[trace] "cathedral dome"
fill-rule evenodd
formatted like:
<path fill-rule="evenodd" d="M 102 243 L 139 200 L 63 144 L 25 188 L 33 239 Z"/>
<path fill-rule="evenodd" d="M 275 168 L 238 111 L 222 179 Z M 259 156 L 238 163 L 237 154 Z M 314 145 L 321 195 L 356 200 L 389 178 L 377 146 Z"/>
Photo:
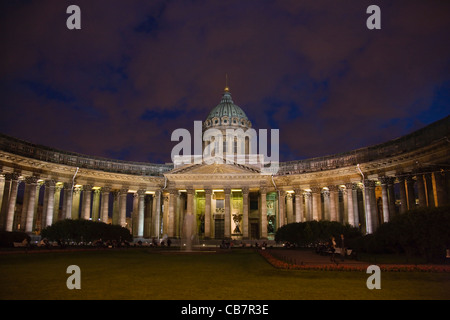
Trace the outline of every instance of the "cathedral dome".
<path fill-rule="evenodd" d="M 214 127 L 249 128 L 251 127 L 251 123 L 248 119 L 244 111 L 238 106 L 233 102 L 231 95 L 228 88 L 225 88 L 222 98 L 220 102 L 209 114 L 203 125 L 205 129 L 206 128 Z"/>

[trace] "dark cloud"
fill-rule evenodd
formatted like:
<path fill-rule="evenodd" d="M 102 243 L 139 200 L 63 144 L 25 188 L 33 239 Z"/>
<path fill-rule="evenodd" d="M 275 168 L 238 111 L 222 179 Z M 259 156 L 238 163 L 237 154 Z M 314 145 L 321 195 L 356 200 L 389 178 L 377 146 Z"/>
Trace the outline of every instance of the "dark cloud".
<path fill-rule="evenodd" d="M 282 160 L 291 160 L 346 151 L 395 138 L 424 126 L 449 114 L 450 68 L 449 21 L 450 5 L 447 1 L 378 1 L 382 14 L 382 29 L 370 31 L 366 27 L 368 1 L 133 1 L 48 1 L 7 1 L 1 4 L 0 40 L 4 43 L 0 61 L 2 76 L 0 82 L 2 116 L 0 122 L 3 133 L 52 147 L 94 155 L 137 161 L 168 162 L 173 144 L 170 140 L 171 132 L 177 128 L 193 129 L 193 120 L 204 120 L 211 109 L 219 103 L 227 72 L 234 102 L 241 106 L 256 128 L 280 129 Z M 75 3 L 81 8 L 82 30 L 66 29 L 66 7 Z"/>

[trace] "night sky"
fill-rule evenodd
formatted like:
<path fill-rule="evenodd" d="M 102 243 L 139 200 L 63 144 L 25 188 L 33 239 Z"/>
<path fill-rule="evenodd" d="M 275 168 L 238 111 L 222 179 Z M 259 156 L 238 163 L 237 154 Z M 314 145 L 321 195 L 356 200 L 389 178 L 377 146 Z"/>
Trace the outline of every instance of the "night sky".
<path fill-rule="evenodd" d="M 179 127 L 193 131 L 194 120 L 203 120 L 220 101 L 225 85 L 225 73 L 229 78 L 229 86 L 234 102 L 244 110 L 256 129 L 280 129 L 281 162 L 344 152 L 394 139 L 423 127 L 450 114 L 450 1 L 366 1 L 360 0 L 198 1 L 63 0 L 41 1 L 2 1 L 0 5 L 1 67 L 0 87 L 1 101 L 0 132 L 38 144 L 89 155 L 125 160 L 162 163 L 169 162 L 171 150 L 178 142 L 171 142 L 171 132 Z M 66 8 L 73 3 L 81 8 L 81 30 L 68 30 Z M 366 8 L 373 3 L 381 8 L 381 30 L 368 30 Z"/>

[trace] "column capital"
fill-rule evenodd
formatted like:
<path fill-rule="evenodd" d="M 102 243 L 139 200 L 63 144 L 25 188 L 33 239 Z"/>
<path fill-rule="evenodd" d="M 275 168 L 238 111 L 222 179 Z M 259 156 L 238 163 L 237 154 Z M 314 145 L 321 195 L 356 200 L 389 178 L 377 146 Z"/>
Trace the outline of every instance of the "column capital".
<path fill-rule="evenodd" d="M 205 194 L 206 195 L 211 195 L 212 193 L 212 189 L 210 188 L 204 188 Z"/>
<path fill-rule="evenodd" d="M 242 190 L 243 195 L 244 194 L 248 194 L 249 192 L 249 187 L 243 187 L 241 188 Z"/>
<path fill-rule="evenodd" d="M 30 176 L 25 178 L 25 182 L 28 184 L 36 184 L 38 180 L 39 179 L 35 176 Z"/>
<path fill-rule="evenodd" d="M 330 185 L 327 186 L 330 192 L 335 192 L 339 191 L 339 186 L 337 185 L 332 185 L 334 184 Z"/>
<path fill-rule="evenodd" d="M 310 188 L 313 194 L 314 193 L 320 193 L 322 189 L 322 187 L 316 186 L 311 186 Z"/>
<path fill-rule="evenodd" d="M 46 188 L 51 187 L 55 187 L 56 185 L 56 181 L 52 179 L 48 180 L 47 179 L 44 183 Z"/>
<path fill-rule="evenodd" d="M 187 194 L 194 195 L 195 193 L 195 189 L 192 187 L 187 187 L 186 190 Z"/>
<path fill-rule="evenodd" d="M 6 180 L 18 180 L 20 176 L 21 175 L 17 172 L 14 172 L 10 173 L 4 173 L 5 179 Z"/>
<path fill-rule="evenodd" d="M 346 189 L 351 190 L 356 190 L 357 188 L 357 187 L 356 183 L 350 182 L 349 182 L 345 184 Z"/>
<path fill-rule="evenodd" d="M 73 190 L 73 194 L 77 194 L 81 192 L 82 188 L 81 190 L 81 187 L 74 187 Z"/>
<path fill-rule="evenodd" d="M 261 194 L 266 194 L 267 192 L 267 187 L 260 187 L 259 191 L 260 193 Z"/>
<path fill-rule="evenodd" d="M 231 188 L 227 187 L 228 188 L 224 188 L 224 192 L 226 195 L 230 195 L 231 193 Z"/>
<path fill-rule="evenodd" d="M 72 189 L 72 183 L 66 182 L 64 182 L 63 185 L 64 189 Z"/>
<path fill-rule="evenodd" d="M 129 189 L 127 188 L 129 187 L 123 187 L 119 190 L 119 194 L 122 195 L 127 194 Z"/>
<path fill-rule="evenodd" d="M 373 180 L 364 180 L 364 187 L 369 188 L 374 188 L 375 186 L 375 181 Z"/>
<path fill-rule="evenodd" d="M 169 189 L 168 191 L 171 196 L 173 195 L 177 195 L 178 194 L 178 190 L 176 189 Z M 145 193 L 145 190 L 144 191 Z"/>
<path fill-rule="evenodd" d="M 294 187 L 294 189 L 293 189 L 296 196 L 299 195 L 300 195 L 304 192 L 303 191 L 300 187 Z"/>
<path fill-rule="evenodd" d="M 93 187 L 93 185 L 91 184 L 86 184 L 84 185 L 83 186 L 83 191 L 91 191 Z"/>
<path fill-rule="evenodd" d="M 408 175 L 405 177 L 406 183 L 410 183 L 414 182 L 414 177 L 411 173 L 410 175 Z"/>
<path fill-rule="evenodd" d="M 111 191 L 111 186 L 103 186 L 105 187 L 101 187 L 101 192 L 104 193 L 110 193 Z"/>

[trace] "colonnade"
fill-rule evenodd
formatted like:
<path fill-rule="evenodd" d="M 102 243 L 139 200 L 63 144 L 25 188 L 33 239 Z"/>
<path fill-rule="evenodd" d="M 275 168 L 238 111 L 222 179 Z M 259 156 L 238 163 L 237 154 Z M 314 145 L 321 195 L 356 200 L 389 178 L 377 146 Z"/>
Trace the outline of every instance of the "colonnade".
<path fill-rule="evenodd" d="M 72 186 L 72 182 L 59 182 L 52 179 L 42 180 L 34 175 L 24 177 L 19 172 L 5 172 L 0 177 L 0 229 L 8 231 L 20 230 L 30 233 L 48 226 L 61 219 L 87 219 L 120 225 L 130 229 L 135 237 L 158 237 L 165 234 L 172 238 L 181 237 L 184 215 L 195 215 L 198 220 L 201 215 L 201 236 L 207 239 L 218 237 L 231 238 L 236 235 L 243 239 L 250 239 L 256 221 L 258 228 L 258 238 L 267 239 L 278 228 L 288 223 L 316 220 L 338 221 L 360 228 L 367 233 L 373 233 L 381 223 L 387 222 L 394 216 L 418 207 L 430 207 L 447 205 L 448 199 L 447 189 L 449 179 L 445 172 L 424 170 L 416 173 L 400 173 L 394 176 L 378 176 L 374 178 L 342 183 L 284 185 L 280 188 L 263 186 L 240 187 L 232 185 L 216 190 L 209 186 L 201 187 L 175 188 L 147 190 L 143 188 L 133 191 L 129 187 L 113 188 L 109 186 L 98 186 L 94 183 Z M 20 184 L 23 184 L 22 207 L 17 205 Z M 223 222 L 223 233 L 216 230 L 216 220 Z M 257 198 L 257 207 L 250 205 L 250 195 Z M 132 206 L 128 197 L 129 193 L 133 194 Z M 236 194 L 239 198 L 237 204 L 233 206 Z M 201 198 L 201 208 L 197 208 L 197 201 Z M 216 200 L 216 196 L 220 197 L 221 205 Z M 41 214 L 37 215 L 39 206 Z"/>
<path fill-rule="evenodd" d="M 148 207 L 147 215 L 157 215 L 160 211 L 157 206 L 152 207 L 152 202 L 160 202 L 155 200 L 159 197 L 160 191 L 149 191 L 142 189 L 135 191 L 126 188 L 114 189 L 109 186 L 98 187 L 94 184 L 74 185 L 69 182 L 58 182 L 52 179 L 42 180 L 33 175 L 24 177 L 18 172 L 0 174 L 0 230 L 13 231 L 19 230 L 30 233 L 40 230 L 59 220 L 68 219 L 83 219 L 115 224 L 130 228 L 127 222 L 127 213 L 129 209 L 127 197 L 129 193 L 133 193 L 138 202 L 133 202 L 132 217 L 128 217 L 135 222 L 133 233 L 138 237 L 144 237 L 144 209 L 146 203 Z M 148 226 L 145 231 L 147 236 L 153 236 L 157 234 L 159 228 L 152 228 Z"/>

